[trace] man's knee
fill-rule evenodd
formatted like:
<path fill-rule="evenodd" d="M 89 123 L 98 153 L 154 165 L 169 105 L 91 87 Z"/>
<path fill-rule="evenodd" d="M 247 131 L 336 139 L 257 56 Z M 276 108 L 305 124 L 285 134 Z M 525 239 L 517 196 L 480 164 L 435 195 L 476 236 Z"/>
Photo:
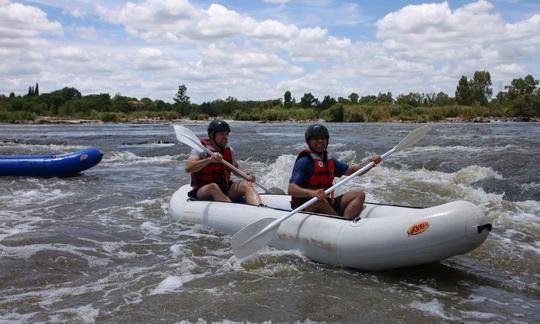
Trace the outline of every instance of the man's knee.
<path fill-rule="evenodd" d="M 209 183 L 211 184 L 207 184 L 207 189 L 211 192 L 221 191 L 221 190 L 217 184 L 215 183 Z"/>
<path fill-rule="evenodd" d="M 351 192 L 352 193 L 355 200 L 362 200 L 362 202 L 365 198 L 365 193 L 362 191 L 360 190 L 356 190 Z"/>
<path fill-rule="evenodd" d="M 255 190 L 252 184 L 249 182 L 245 180 L 241 180 L 238 185 L 238 189 L 243 192 L 246 193 L 250 192 L 254 192 Z"/>

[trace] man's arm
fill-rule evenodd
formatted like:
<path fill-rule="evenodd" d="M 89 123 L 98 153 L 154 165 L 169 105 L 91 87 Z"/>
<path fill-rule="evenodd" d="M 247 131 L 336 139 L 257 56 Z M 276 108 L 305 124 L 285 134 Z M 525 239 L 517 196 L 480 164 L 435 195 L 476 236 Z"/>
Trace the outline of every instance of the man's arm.
<path fill-rule="evenodd" d="M 348 175 L 352 174 L 363 167 L 362 165 L 357 164 L 353 164 L 348 167 L 344 173 L 344 175 Z M 370 160 L 371 161 L 375 163 L 375 165 L 377 165 L 381 162 L 381 158 L 379 155 L 375 155 L 371 157 Z"/>
<path fill-rule="evenodd" d="M 185 168 L 186 172 L 191 173 L 197 172 L 204 168 L 206 166 L 211 163 L 221 163 L 223 157 L 220 153 L 214 152 L 211 156 L 203 157 L 197 155 L 191 154 L 190 156 L 186 162 L 186 166 Z"/>

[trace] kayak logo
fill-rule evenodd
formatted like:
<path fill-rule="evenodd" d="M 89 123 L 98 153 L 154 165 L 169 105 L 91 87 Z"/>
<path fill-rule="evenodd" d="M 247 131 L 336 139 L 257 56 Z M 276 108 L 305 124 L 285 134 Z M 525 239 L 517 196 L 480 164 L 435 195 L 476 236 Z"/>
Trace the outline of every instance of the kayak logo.
<path fill-rule="evenodd" d="M 88 159 L 88 154 L 85 154 L 81 155 L 80 160 L 82 161 L 86 161 L 84 160 Z"/>
<path fill-rule="evenodd" d="M 324 166 L 323 162 L 319 160 L 318 162 L 318 166 L 322 168 Z"/>
<path fill-rule="evenodd" d="M 407 233 L 410 236 L 420 234 L 424 232 L 428 229 L 430 225 L 429 222 L 425 221 L 424 221 L 413 225 L 412 226 L 408 228 Z"/>

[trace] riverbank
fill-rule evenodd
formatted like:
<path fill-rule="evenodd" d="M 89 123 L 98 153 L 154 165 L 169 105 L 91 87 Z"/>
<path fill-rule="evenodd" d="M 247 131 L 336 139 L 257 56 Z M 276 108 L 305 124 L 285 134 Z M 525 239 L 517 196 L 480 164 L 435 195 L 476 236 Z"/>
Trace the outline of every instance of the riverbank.
<path fill-rule="evenodd" d="M 496 117 L 481 117 L 467 118 L 453 117 L 434 122 L 445 123 L 489 123 L 512 122 L 540 122 L 540 118 L 520 117 L 510 117 L 506 118 Z M 75 119 L 51 117 L 39 117 L 34 120 L 16 120 L 10 123 L 13 124 L 103 124 L 103 121 L 94 119 Z M 157 124 L 173 122 L 189 122 L 194 120 L 186 119 L 178 119 L 168 120 L 157 118 L 139 118 L 124 122 L 110 122 L 113 123 L 150 124 Z M 417 123 L 419 121 L 397 120 L 382 121 L 384 122 L 399 123 L 408 123 L 413 122 Z M 291 120 L 291 122 L 310 122 L 307 120 Z M 260 123 L 275 122 L 273 121 L 259 120 Z"/>

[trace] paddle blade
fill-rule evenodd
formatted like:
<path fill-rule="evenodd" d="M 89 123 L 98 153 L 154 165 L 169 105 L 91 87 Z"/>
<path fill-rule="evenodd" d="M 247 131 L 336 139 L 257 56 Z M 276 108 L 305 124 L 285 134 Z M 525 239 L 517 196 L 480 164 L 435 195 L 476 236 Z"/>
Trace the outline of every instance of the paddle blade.
<path fill-rule="evenodd" d="M 431 129 L 432 128 L 427 125 L 425 125 L 410 132 L 404 139 L 400 141 L 400 143 L 393 148 L 392 151 L 397 151 L 416 144 L 417 143 L 425 137 L 426 135 Z"/>
<path fill-rule="evenodd" d="M 195 149 L 199 152 L 205 152 L 205 151 L 196 135 L 189 129 L 183 126 L 179 125 L 175 125 L 173 126 L 177 140 Z"/>
<path fill-rule="evenodd" d="M 250 255 L 265 247 L 274 237 L 279 228 L 279 224 L 263 232 L 264 229 L 276 219 L 271 218 L 265 218 L 256 222 L 249 224 L 233 235 L 231 239 L 231 245 L 235 256 L 240 259 Z"/>

